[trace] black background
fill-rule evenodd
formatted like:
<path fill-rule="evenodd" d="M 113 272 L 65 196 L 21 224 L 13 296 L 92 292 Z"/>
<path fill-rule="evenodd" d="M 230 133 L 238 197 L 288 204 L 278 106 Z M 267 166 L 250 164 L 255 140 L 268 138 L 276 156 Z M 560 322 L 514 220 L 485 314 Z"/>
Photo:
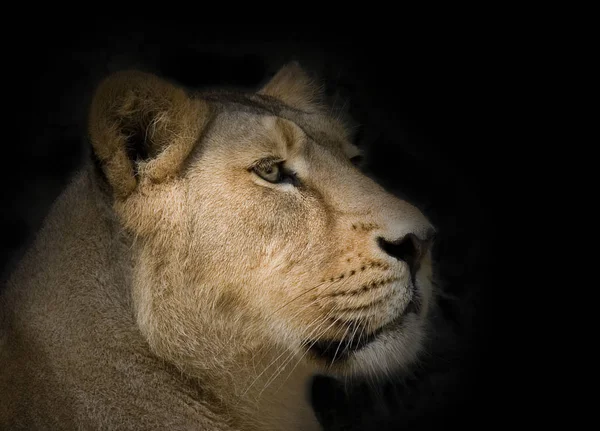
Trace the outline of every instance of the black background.
<path fill-rule="evenodd" d="M 450 335 L 440 341 L 440 355 L 424 373 L 436 376 L 425 390 L 420 382 L 428 377 L 417 376 L 415 381 L 398 382 L 386 397 L 391 400 L 382 413 L 360 389 L 348 400 L 344 399 L 328 429 L 342 429 L 340 424 L 351 422 L 356 429 L 429 429 L 434 423 L 465 428 L 478 425 L 480 416 L 491 412 L 493 364 L 489 354 L 492 245 L 499 220 L 493 205 L 504 185 L 498 164 L 508 144 L 499 145 L 497 136 L 502 126 L 497 120 L 497 101 L 503 91 L 502 43 L 482 19 L 477 26 L 459 12 L 451 16 L 414 23 L 409 17 L 360 24 L 304 21 L 299 26 L 279 19 L 275 29 L 267 17 L 240 27 L 224 19 L 143 20 L 124 17 L 81 21 L 68 18 L 32 21 L 23 34 L 5 34 L 4 105 L 9 113 L 4 128 L 13 132 L 3 142 L 2 171 L 4 190 L 2 218 L 2 270 L 6 276 L 72 172 L 89 154 L 85 134 L 86 110 L 95 84 L 108 73 L 133 66 L 157 73 L 193 88 L 224 85 L 245 89 L 257 88 L 287 60 L 296 60 L 322 77 L 331 96 L 348 107 L 355 120 L 362 124 L 359 143 L 367 152 L 368 171 L 390 189 L 410 199 L 423 209 L 440 231 L 436 251 L 443 288 L 450 299 L 441 304 L 445 314 L 442 321 Z M 317 399 L 334 399 L 332 385 L 316 386 Z M 452 360 L 442 359 L 450 344 Z"/>

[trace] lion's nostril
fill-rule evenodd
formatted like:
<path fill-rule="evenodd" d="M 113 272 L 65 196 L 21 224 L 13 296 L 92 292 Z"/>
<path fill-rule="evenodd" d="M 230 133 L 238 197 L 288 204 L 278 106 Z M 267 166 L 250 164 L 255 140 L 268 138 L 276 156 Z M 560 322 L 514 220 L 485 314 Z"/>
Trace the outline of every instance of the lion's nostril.
<path fill-rule="evenodd" d="M 398 241 L 390 242 L 381 237 L 377 239 L 379 246 L 389 255 L 399 260 L 404 261 L 408 264 L 410 271 L 413 276 L 418 267 L 418 263 L 423 246 L 422 242 L 414 234 L 408 234 Z"/>

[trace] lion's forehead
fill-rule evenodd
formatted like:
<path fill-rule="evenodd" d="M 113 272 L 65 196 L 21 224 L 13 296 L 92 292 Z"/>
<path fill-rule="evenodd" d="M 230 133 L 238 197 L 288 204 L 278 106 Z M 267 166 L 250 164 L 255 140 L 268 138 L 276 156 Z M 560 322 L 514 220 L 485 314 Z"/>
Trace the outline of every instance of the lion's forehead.
<path fill-rule="evenodd" d="M 309 111 L 299 110 L 286 105 L 275 99 L 263 95 L 229 92 L 202 94 L 201 98 L 209 102 L 218 113 L 225 114 L 227 124 L 235 129 L 236 122 L 240 132 L 247 132 L 253 129 L 258 134 L 262 125 L 263 131 L 275 131 L 282 128 L 282 123 L 275 119 L 283 119 L 291 122 L 301 129 L 310 140 L 319 145 L 334 149 L 340 149 L 346 152 L 352 146 L 349 142 L 350 131 L 343 124 L 320 109 Z"/>

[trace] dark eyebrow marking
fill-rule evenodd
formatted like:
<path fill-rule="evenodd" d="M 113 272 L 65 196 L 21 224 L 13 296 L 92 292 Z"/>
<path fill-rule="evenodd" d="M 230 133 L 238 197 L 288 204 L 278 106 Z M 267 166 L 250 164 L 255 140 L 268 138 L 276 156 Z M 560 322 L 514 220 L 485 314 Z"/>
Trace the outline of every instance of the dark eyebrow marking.
<path fill-rule="evenodd" d="M 283 111 L 307 115 L 312 115 L 313 113 L 291 107 L 272 97 L 264 95 L 229 92 L 220 92 L 200 93 L 199 97 L 207 101 L 220 105 L 224 110 L 231 111 L 239 111 L 263 115 L 267 114 L 290 121 L 300 128 L 311 141 L 319 144 L 318 140 L 314 138 L 314 135 L 307 130 L 305 126 L 299 123 L 294 119 L 289 116 L 283 115 Z"/>

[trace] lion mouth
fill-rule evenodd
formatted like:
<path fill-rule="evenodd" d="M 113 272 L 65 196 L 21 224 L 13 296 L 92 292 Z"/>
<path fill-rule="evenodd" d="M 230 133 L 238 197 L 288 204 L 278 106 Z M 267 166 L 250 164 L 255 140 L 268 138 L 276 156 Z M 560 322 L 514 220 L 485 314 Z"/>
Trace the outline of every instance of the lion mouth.
<path fill-rule="evenodd" d="M 396 329 L 403 323 L 406 316 L 410 314 L 419 314 L 421 310 L 421 299 L 419 295 L 415 294 L 403 312 L 391 321 L 372 332 L 366 335 L 359 330 L 361 323 L 357 321 L 348 322 L 353 334 L 359 334 L 339 340 L 329 339 L 317 340 L 313 339 L 305 340 L 303 346 L 308 346 L 307 350 L 310 355 L 315 359 L 329 363 L 329 365 L 346 361 L 353 354 L 363 349 L 375 341 L 382 333 Z"/>
<path fill-rule="evenodd" d="M 330 363 L 338 362 L 347 360 L 352 354 L 360 350 L 375 341 L 381 330 L 381 329 L 366 336 L 351 338 L 340 340 L 324 340 L 314 341 L 309 344 L 309 352 L 318 359 L 326 361 Z"/>
<path fill-rule="evenodd" d="M 330 364 L 343 362 L 349 359 L 351 355 L 363 349 L 372 343 L 383 333 L 398 326 L 403 321 L 402 316 L 400 316 L 390 322 L 367 335 L 351 337 L 340 340 L 313 340 L 305 344 L 308 346 L 308 351 L 315 359 L 324 361 Z"/>

